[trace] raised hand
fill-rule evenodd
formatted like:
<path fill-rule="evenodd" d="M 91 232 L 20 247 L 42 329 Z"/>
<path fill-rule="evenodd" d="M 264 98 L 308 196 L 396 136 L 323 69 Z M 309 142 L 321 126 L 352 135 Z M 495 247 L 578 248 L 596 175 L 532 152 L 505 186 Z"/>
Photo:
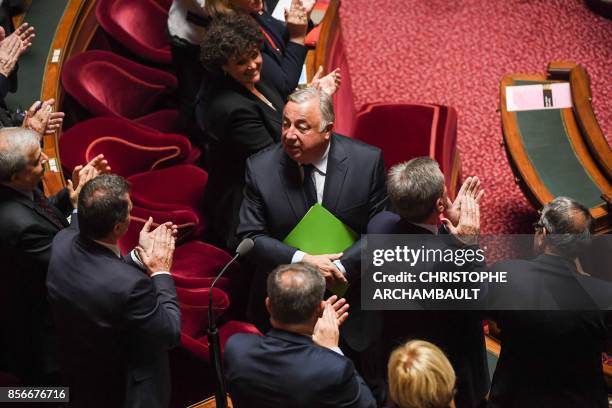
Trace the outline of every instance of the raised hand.
<path fill-rule="evenodd" d="M 43 102 L 37 101 L 30 107 L 26 113 L 22 126 L 33 130 L 41 134 L 52 134 L 61 128 L 65 114 L 62 112 L 53 112 L 53 105 L 55 100 L 52 98 Z"/>
<path fill-rule="evenodd" d="M 303 3 L 304 0 L 292 0 L 291 6 L 289 10 L 285 9 L 285 21 L 290 40 L 292 42 L 303 44 L 306 35 L 309 15 L 310 11 L 306 9 Z M 312 0 L 305 0 L 308 2 Z"/>
<path fill-rule="evenodd" d="M 325 92 L 329 95 L 333 95 L 339 88 L 341 84 L 341 77 L 340 68 L 336 68 L 331 72 L 324 76 L 322 75 L 323 71 L 322 65 L 320 66 L 311 83 L 311 86 L 316 88 L 321 91 Z"/>
<path fill-rule="evenodd" d="M 30 27 L 28 23 L 22 23 L 10 36 L 15 36 L 19 38 L 22 43 L 22 49 L 21 54 L 25 51 L 31 46 L 32 42 L 35 37 L 35 31 L 34 27 Z"/>
<path fill-rule="evenodd" d="M 457 225 L 453 225 L 449 219 L 443 218 L 442 220 L 450 234 L 454 236 L 466 245 L 473 245 L 477 244 L 480 231 L 480 219 L 479 206 L 474 195 L 464 195 L 460 204 L 460 213 Z"/>
<path fill-rule="evenodd" d="M 73 170 L 72 175 L 72 179 L 67 181 L 67 187 L 73 207 L 76 208 L 78 201 L 78 196 L 85 183 L 103 173 L 109 173 L 111 169 L 103 154 L 98 155 L 84 166 L 82 165 L 76 166 Z"/>
<path fill-rule="evenodd" d="M 149 276 L 157 272 L 169 272 L 172 265 L 175 246 L 175 239 L 171 228 L 167 228 L 164 223 L 153 231 L 153 242 L 149 249 L 147 250 L 139 246 L 135 248 Z"/>
<path fill-rule="evenodd" d="M 333 295 L 325 301 L 333 307 L 336 314 L 337 325 L 340 326 L 345 322 L 348 317 L 348 310 L 350 305 L 347 303 L 345 298 L 341 298 L 339 299 L 337 295 Z"/>
<path fill-rule="evenodd" d="M 22 52 L 22 43 L 18 36 L 11 35 L 11 36 L 5 38 L 0 41 L 0 74 L 1 74 L 7 77 L 11 74 L 15 67 L 17 63 L 18 59 Z M 4 30 L 1 31 L 4 33 Z"/>
<path fill-rule="evenodd" d="M 149 217 L 139 234 L 139 241 L 138 245 L 146 251 L 149 251 L 152 246 L 154 241 L 154 237 L 157 229 L 161 228 L 163 226 L 166 228 L 170 229 L 173 237 L 177 237 L 178 226 L 170 222 L 166 222 L 158 226 L 155 230 L 151 231 L 151 228 L 153 224 L 153 218 Z"/>
<path fill-rule="evenodd" d="M 318 319 L 313 332 L 312 338 L 315 343 L 323 347 L 330 348 L 338 347 L 339 339 L 339 327 L 335 309 L 330 303 L 326 303 L 322 316 Z"/>
<path fill-rule="evenodd" d="M 481 187 L 480 179 L 475 176 L 473 177 L 469 177 L 465 180 L 456 196 L 455 200 L 452 204 L 447 195 L 447 201 L 445 204 L 446 209 L 444 215 L 453 225 L 457 226 L 459 219 L 462 199 L 467 195 L 473 197 L 478 205 L 484 194 L 484 191 Z"/>

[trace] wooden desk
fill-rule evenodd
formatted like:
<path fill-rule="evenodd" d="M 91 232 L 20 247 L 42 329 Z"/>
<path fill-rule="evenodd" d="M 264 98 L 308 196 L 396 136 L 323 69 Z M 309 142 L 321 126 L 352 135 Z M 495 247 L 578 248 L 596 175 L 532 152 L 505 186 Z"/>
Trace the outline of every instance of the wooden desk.
<path fill-rule="evenodd" d="M 557 196 L 569 196 L 589 207 L 595 222 L 595 233 L 600 234 L 612 231 L 612 221 L 610 217 L 610 206 L 603 197 L 612 195 L 611 173 L 612 163 L 612 153 L 597 123 L 590 104 L 590 92 L 588 78 L 583 68 L 576 64 L 560 62 L 549 64 L 549 76 L 518 74 L 507 75 L 502 79 L 500 88 L 501 114 L 505 149 L 517 182 L 534 207 L 540 208 Z M 506 104 L 506 86 L 559 82 L 564 74 L 571 86 L 574 108 L 515 112 L 508 112 Z"/>
<path fill-rule="evenodd" d="M 215 398 L 214 396 L 195 404 L 191 405 L 186 408 L 216 408 L 216 403 Z M 233 406 L 232 402 L 230 397 L 228 395 L 227 400 L 228 408 L 232 408 Z"/>

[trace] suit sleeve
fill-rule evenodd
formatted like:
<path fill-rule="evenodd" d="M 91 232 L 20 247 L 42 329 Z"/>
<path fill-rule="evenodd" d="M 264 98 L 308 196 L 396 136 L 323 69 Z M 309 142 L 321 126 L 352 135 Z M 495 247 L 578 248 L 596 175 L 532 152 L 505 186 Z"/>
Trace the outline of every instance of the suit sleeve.
<path fill-rule="evenodd" d="M 157 275 L 153 278 L 143 277 L 137 281 L 131 292 L 126 306 L 125 321 L 127 328 L 134 331 L 137 338 L 142 338 L 143 344 L 155 343 L 161 347 L 172 348 L 180 342 L 180 311 L 177 300 L 173 280 L 170 275 Z"/>
<path fill-rule="evenodd" d="M 277 86 L 279 92 L 284 100 L 297 88 L 308 49 L 303 45 L 291 42 L 288 42 L 281 56 L 280 61 L 279 69 L 274 70 L 275 78 L 271 78 Z M 278 62 L 272 57 L 269 58 L 269 63 L 278 64 Z"/>
<path fill-rule="evenodd" d="M 352 362 L 347 360 L 339 380 L 330 391 L 328 396 L 326 396 L 326 400 L 334 403 L 329 406 L 347 408 L 376 408 L 376 402 L 370 390 L 361 376 L 357 372 Z"/>
<path fill-rule="evenodd" d="M 241 239 L 250 238 L 254 240 L 255 244 L 252 254 L 257 263 L 264 263 L 270 265 L 276 265 L 290 263 L 296 248 L 291 247 L 270 236 L 267 228 L 265 203 L 263 201 L 254 176 L 254 171 L 252 167 L 252 161 L 248 159 L 246 173 L 246 183 L 244 193 L 244 198 L 240 210 L 240 222 L 237 233 Z"/>
<path fill-rule="evenodd" d="M 51 252 L 51 247 L 54 236 L 46 229 L 39 224 L 35 222 L 29 225 L 22 231 L 20 243 L 22 251 L 28 258 L 31 261 L 39 265 L 46 270 L 50 260 Z"/>
<path fill-rule="evenodd" d="M 52 196 L 48 197 L 49 204 L 50 204 L 57 208 L 63 215 L 67 217 L 73 210 L 73 208 L 68 191 L 65 187 L 56 194 Z"/>
<path fill-rule="evenodd" d="M 229 128 L 228 134 L 232 143 L 238 153 L 247 157 L 257 152 L 274 143 L 274 140 L 264 125 L 261 117 L 257 112 L 247 107 L 240 107 L 232 112 L 225 123 Z"/>
<path fill-rule="evenodd" d="M 0 100 L 4 100 L 9 92 L 11 87 L 11 83 L 9 78 L 2 74 L 0 74 Z"/>
<path fill-rule="evenodd" d="M 369 207 L 368 212 L 368 221 L 370 220 L 380 212 L 386 209 L 388 200 L 384 164 L 382 153 L 379 151 L 372 173 L 371 180 L 371 185 L 368 202 Z M 340 260 L 347 271 L 347 278 L 349 282 L 360 276 L 361 268 L 361 253 L 363 242 L 361 238 L 346 250 Z"/>

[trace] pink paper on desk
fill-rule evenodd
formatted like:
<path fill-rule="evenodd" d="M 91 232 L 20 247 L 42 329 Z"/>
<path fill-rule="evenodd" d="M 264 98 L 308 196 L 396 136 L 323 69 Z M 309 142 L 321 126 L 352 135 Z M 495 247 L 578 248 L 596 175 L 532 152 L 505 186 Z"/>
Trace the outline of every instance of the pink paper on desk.
<path fill-rule="evenodd" d="M 510 86 L 506 87 L 506 103 L 508 111 L 522 111 L 531 110 L 572 108 L 571 92 L 569 83 L 551 83 L 543 85 L 542 84 L 532 85 Z"/>

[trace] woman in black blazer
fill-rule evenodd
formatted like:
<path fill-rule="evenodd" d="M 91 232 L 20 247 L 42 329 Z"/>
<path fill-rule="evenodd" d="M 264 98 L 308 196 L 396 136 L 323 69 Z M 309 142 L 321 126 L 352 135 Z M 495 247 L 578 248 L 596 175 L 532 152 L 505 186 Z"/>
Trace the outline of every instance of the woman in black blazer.
<path fill-rule="evenodd" d="M 246 159 L 251 155 L 280 141 L 282 112 L 288 92 L 282 94 L 268 83 L 262 72 L 264 63 L 261 52 L 264 36 L 255 21 L 247 15 L 235 14 L 215 20 L 205 35 L 201 48 L 201 60 L 209 75 L 200 91 L 200 100 L 197 107 L 199 116 L 206 131 L 210 146 L 209 179 L 205 195 L 205 210 L 210 218 L 207 238 L 213 243 L 224 248 L 233 249 L 237 245 L 235 233 L 242 196 Z M 339 84 L 339 75 L 335 72 L 317 80 L 317 85 L 332 93 Z"/>

